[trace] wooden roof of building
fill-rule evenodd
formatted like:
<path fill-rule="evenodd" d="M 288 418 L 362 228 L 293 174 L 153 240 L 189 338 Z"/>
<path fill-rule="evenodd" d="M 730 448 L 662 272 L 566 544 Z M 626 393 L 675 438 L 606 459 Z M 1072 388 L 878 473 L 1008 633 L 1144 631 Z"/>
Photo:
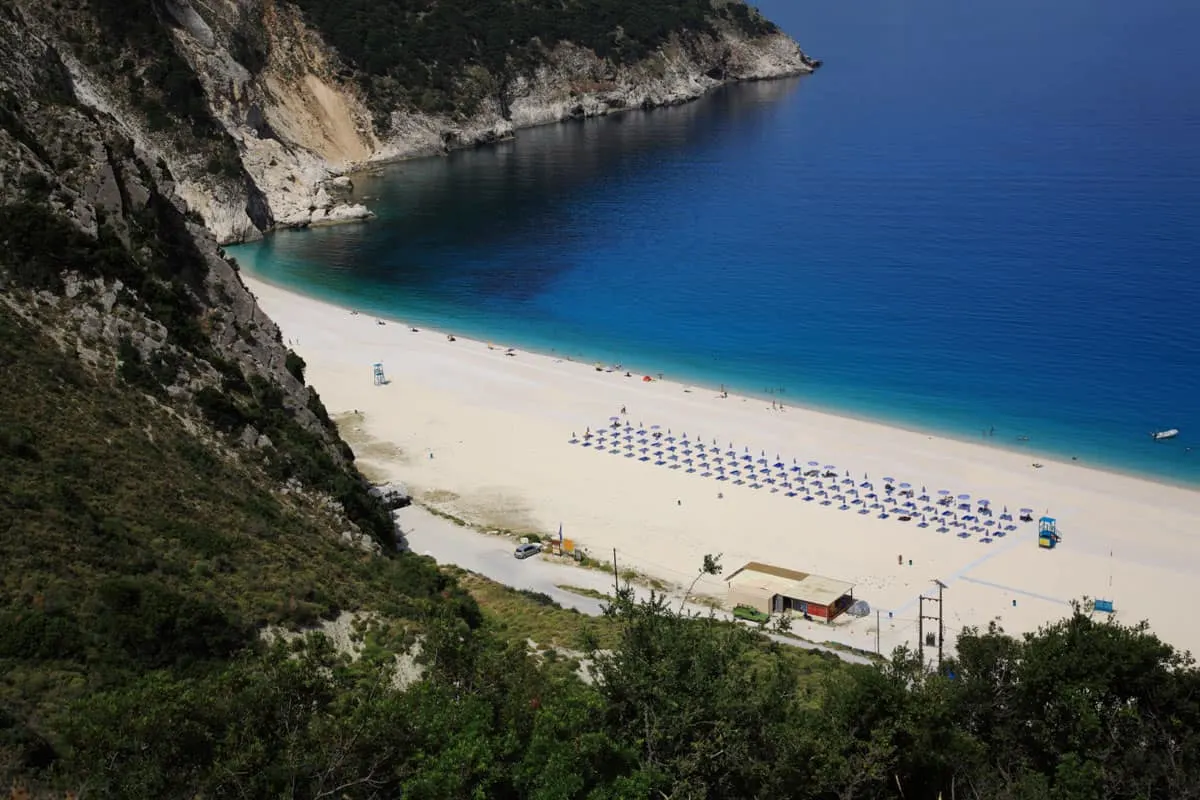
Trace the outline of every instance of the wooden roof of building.
<path fill-rule="evenodd" d="M 841 597 L 852 592 L 852 583 L 757 562 L 749 562 L 726 578 L 729 585 L 758 590 L 824 606 L 832 605 Z"/>

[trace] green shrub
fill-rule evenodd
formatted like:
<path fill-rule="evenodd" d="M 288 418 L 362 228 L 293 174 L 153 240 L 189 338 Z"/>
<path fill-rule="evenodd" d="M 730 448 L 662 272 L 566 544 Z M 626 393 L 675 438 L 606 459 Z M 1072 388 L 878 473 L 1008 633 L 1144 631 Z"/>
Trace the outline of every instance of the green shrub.
<path fill-rule="evenodd" d="M 117 577 L 105 581 L 98 587 L 96 615 L 97 628 L 107 640 L 117 645 L 126 655 L 144 668 L 153 669 L 200 660 L 227 658 L 248 643 L 252 637 L 252 630 L 234 621 L 214 604 L 195 597 L 187 597 L 170 590 L 154 577 Z"/>
<path fill-rule="evenodd" d="M 293 351 L 289 350 L 286 357 L 285 366 L 286 370 L 302 384 L 305 382 L 305 375 L 306 363 L 303 358 Z"/>

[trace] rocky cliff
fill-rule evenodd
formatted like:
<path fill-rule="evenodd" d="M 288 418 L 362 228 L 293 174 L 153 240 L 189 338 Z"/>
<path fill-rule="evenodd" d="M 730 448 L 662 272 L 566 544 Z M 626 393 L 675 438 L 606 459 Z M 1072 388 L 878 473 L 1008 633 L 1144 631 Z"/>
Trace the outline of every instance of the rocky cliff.
<path fill-rule="evenodd" d="M 385 108 L 364 89 L 362 68 L 341 57 L 288 0 L 220 0 L 202 4 L 184 0 L 138 0 L 124 11 L 139 22 L 126 26 L 117 0 L 11 0 L 10 22 L 34 33 L 61 62 L 81 103 L 110 116 L 118 129 L 155 162 L 162 160 L 176 180 L 173 190 L 223 244 L 255 238 L 276 226 L 295 227 L 368 218 L 370 210 L 343 201 L 348 182 L 337 177 L 373 161 L 436 154 L 511 137 L 515 129 L 568 119 L 685 102 L 730 81 L 771 78 L 808 72 L 816 66 L 791 39 L 768 25 L 750 31 L 719 18 L 706 31 L 673 31 L 653 50 L 634 60 L 599 56 L 594 50 L 561 40 L 499 74 L 480 65 L 462 67 L 451 79 L 457 86 L 469 85 L 475 99 L 467 106 L 422 111 L 418 102 L 397 102 Z"/>
<path fill-rule="evenodd" d="M 165 133 L 138 130 L 104 108 L 101 92 L 16 10 L 0 4 L 0 58 L 6 66 L 0 78 L 0 312 L 29 335 L 57 343 L 65 367 L 145 398 L 150 407 L 178 421 L 221 454 L 260 472 L 266 483 L 322 504 L 354 542 L 373 550 L 394 545 L 394 531 L 386 510 L 372 498 L 315 392 L 303 382 L 303 362 L 283 344 L 278 327 L 261 311 L 187 199 L 201 194 L 199 181 L 189 186 L 175 177 L 172 162 L 187 168 L 189 155 L 156 150 Z M 239 182 L 234 176 L 212 184 L 234 199 Z M 219 147 L 219 141 L 197 136 L 195 147 Z"/>

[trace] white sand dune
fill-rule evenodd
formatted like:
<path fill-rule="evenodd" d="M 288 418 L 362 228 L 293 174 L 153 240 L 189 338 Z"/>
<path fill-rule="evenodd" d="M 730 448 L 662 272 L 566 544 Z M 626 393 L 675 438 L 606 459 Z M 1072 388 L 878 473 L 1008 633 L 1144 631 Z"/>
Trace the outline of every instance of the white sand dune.
<path fill-rule="evenodd" d="M 250 279 L 246 282 L 308 365 L 307 375 L 333 416 L 356 410 L 362 414 L 343 429 L 366 469 L 427 493 L 437 507 L 486 526 L 554 533 L 559 527 L 596 557 L 609 558 L 616 547 L 619 563 L 676 584 L 689 582 L 705 553 L 722 553 L 726 574 L 751 559 L 855 582 L 855 595 L 883 612 L 882 649 L 916 640 L 917 597 L 933 590 L 932 578 L 944 580 L 948 644 L 962 627 L 997 620 L 1010 633 L 1026 632 L 1069 612 L 1069 601 L 1085 596 L 1113 599 L 1119 620 L 1149 620 L 1153 631 L 1181 649 L 1200 650 L 1200 629 L 1190 617 L 1200 605 L 1200 553 L 1193 538 L 1200 516 L 1200 492 L 796 407 L 773 411 L 769 400 L 729 396 L 707 389 L 595 370 L 592 366 L 488 345 L 392 322 L 387 324 Z M 866 472 L 880 489 L 885 475 L 934 492 L 941 488 L 990 500 L 995 511 L 1027 507 L 1056 517 L 1064 540 L 1054 552 L 1037 548 L 1035 526 L 1028 524 L 990 544 L 887 519 L 725 482 L 567 443 L 572 434 L 602 425 L 624 405 L 631 421 L 758 453 L 834 465 L 859 481 Z M 837 624 L 799 623 L 797 634 L 875 648 L 875 614 L 863 619 L 840 618 Z M 374 387 L 370 365 L 382 361 L 390 383 Z M 721 580 L 705 580 L 698 591 L 723 597 Z"/>

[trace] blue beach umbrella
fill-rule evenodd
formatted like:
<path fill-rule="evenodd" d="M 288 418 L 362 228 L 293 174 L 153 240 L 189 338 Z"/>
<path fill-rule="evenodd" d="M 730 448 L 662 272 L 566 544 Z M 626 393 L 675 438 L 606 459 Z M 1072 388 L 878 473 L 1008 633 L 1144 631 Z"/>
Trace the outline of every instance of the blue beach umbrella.
<path fill-rule="evenodd" d="M 937 494 L 943 496 L 947 496 L 951 494 L 951 491 L 946 489 L 939 489 L 938 491 L 937 489 Z"/>
<path fill-rule="evenodd" d="M 964 493 L 965 494 L 960 494 L 957 496 L 959 500 L 969 500 L 970 498 L 970 494 Z"/>
<path fill-rule="evenodd" d="M 895 479 L 892 477 L 884 477 L 883 479 L 885 483 L 894 483 Z"/>

